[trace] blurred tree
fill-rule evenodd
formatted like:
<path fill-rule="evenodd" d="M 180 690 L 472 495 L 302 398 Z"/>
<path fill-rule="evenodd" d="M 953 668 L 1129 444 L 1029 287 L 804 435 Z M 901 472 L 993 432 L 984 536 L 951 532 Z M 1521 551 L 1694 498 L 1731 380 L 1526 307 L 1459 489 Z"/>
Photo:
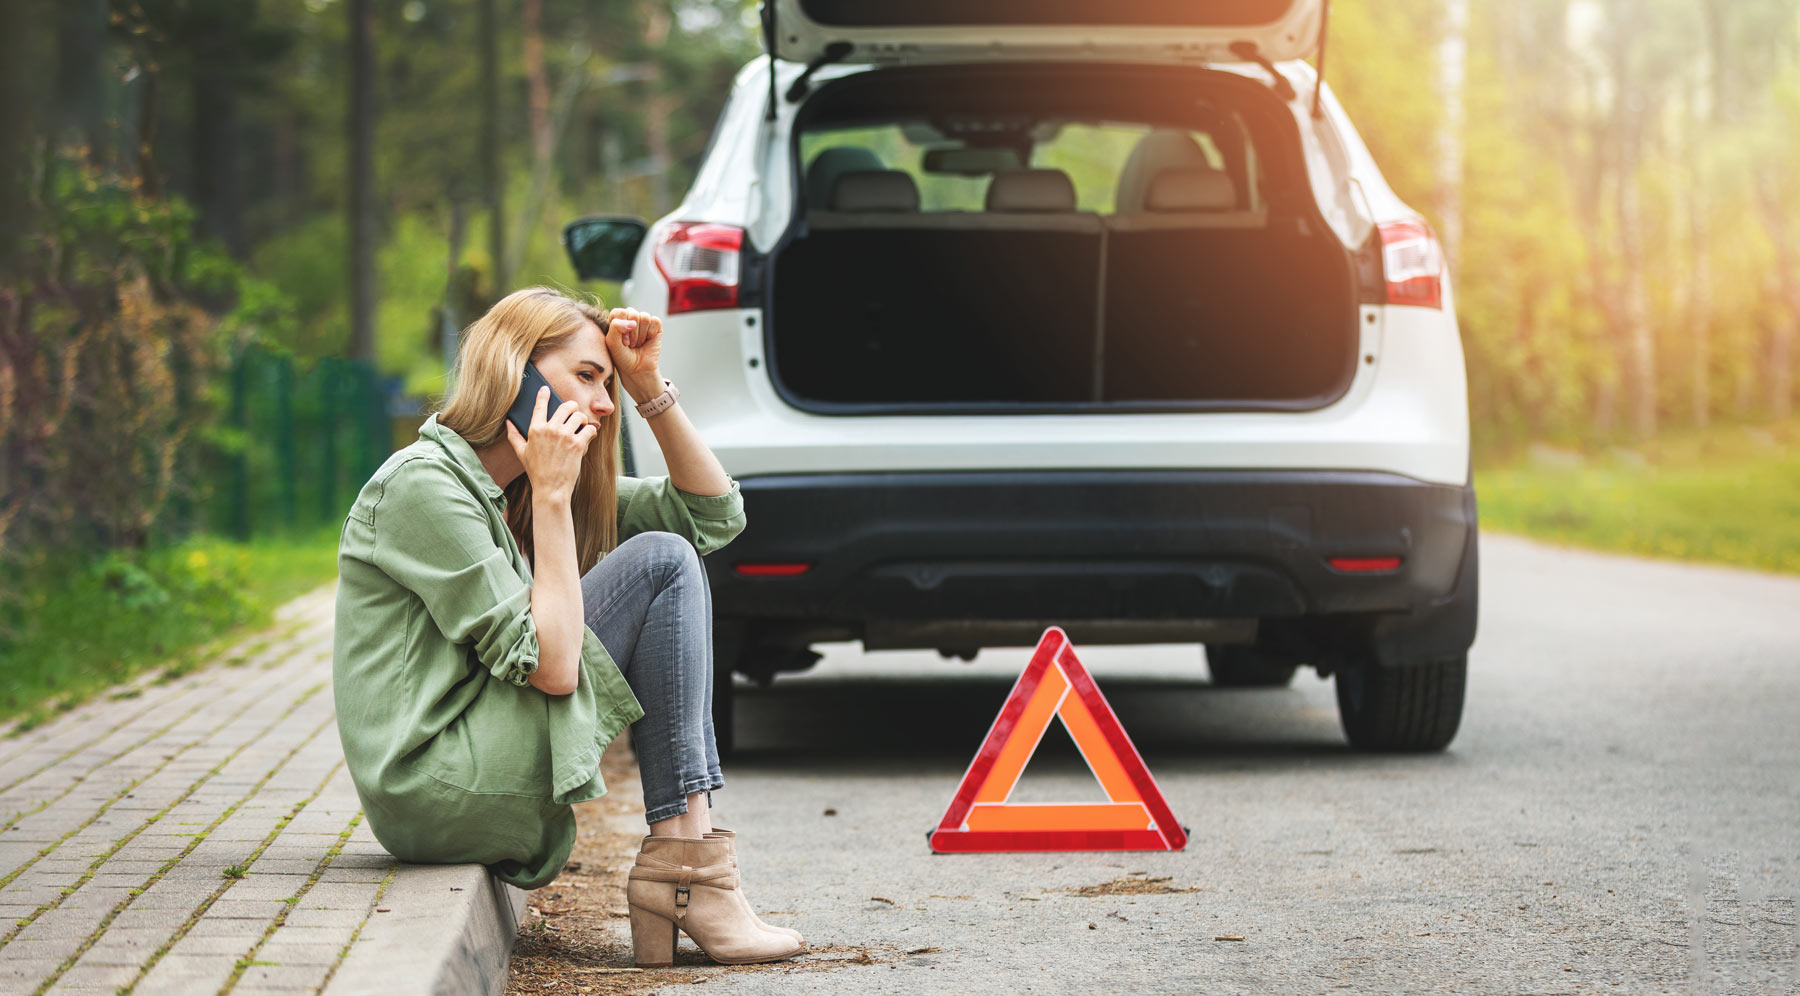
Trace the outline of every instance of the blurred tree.
<path fill-rule="evenodd" d="M 187 124 L 188 149 L 181 188 L 198 210 L 199 231 L 222 242 L 234 256 L 247 256 L 251 239 L 244 225 L 245 207 L 242 154 L 245 144 L 239 121 L 243 95 L 268 87 L 271 68 L 292 46 L 296 38 L 284 26 L 264 20 L 259 0 L 112 0 L 112 25 L 127 42 L 133 63 L 130 73 L 142 77 L 141 91 L 150 103 L 139 105 L 140 127 L 137 143 L 139 170 L 154 190 L 161 188 L 153 147 L 161 111 L 162 81 L 171 73 L 185 83 L 189 101 Z"/>
<path fill-rule="evenodd" d="M 346 5 L 351 41 L 351 66 L 349 132 L 348 227 L 352 237 L 349 261 L 352 296 L 350 359 L 368 361 L 375 357 L 374 337 L 376 220 L 374 157 L 375 95 L 374 14 L 370 0 L 349 0 Z"/>

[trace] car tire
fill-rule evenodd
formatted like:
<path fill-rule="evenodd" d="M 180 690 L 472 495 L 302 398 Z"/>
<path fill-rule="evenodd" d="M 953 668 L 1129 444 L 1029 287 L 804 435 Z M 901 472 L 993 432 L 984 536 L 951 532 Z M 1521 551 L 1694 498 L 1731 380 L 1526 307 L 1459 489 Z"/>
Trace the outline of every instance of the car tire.
<path fill-rule="evenodd" d="M 1293 659 L 1267 653 L 1252 646 L 1238 645 L 1208 645 L 1204 647 L 1208 670 L 1213 685 L 1225 688 L 1268 688 L 1285 687 L 1290 684 L 1299 666 Z"/>
<path fill-rule="evenodd" d="M 1451 742 L 1460 724 L 1466 684 L 1467 654 L 1449 658 L 1400 666 L 1383 666 L 1372 660 L 1357 661 L 1337 670 L 1335 683 L 1341 722 L 1350 745 L 1362 751 L 1415 752 L 1441 751 Z"/>

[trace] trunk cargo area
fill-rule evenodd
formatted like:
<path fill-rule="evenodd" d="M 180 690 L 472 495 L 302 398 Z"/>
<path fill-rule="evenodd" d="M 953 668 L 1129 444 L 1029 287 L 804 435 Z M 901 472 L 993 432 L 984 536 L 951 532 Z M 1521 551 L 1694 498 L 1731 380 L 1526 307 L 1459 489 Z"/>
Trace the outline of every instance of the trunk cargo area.
<path fill-rule="evenodd" d="M 770 257 L 766 304 L 772 374 L 778 390 L 797 408 L 836 413 L 1189 409 L 1302 410 L 1322 407 L 1343 394 L 1356 370 L 1359 330 L 1354 257 L 1324 225 L 1311 196 L 1292 119 L 1271 95 L 1248 92 L 1256 84 L 1230 74 L 1182 69 L 939 68 L 876 71 L 830 84 L 802 108 L 803 117 L 878 120 L 927 103 L 933 114 L 1005 111 L 1107 120 L 1178 121 L 1198 90 L 1238 104 L 1254 145 L 1260 203 L 1257 217 L 1079 211 L 1008 214 L 959 210 L 825 216 L 797 190 L 796 222 Z"/>

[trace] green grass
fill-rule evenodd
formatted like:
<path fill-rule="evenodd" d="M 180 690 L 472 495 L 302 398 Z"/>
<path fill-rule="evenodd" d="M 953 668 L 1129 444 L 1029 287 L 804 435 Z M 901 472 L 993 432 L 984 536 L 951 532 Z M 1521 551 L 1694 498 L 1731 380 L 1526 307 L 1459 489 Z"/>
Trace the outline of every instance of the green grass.
<path fill-rule="evenodd" d="M 174 677 L 190 672 L 221 653 L 232 634 L 269 624 L 277 606 L 335 577 L 337 526 L 311 533 L 241 544 L 214 538 L 194 539 L 171 548 L 129 555 L 116 553 L 76 568 L 53 564 L 20 578 L 18 603 L 0 630 L 0 721 L 18 718 L 15 733 L 154 669 Z"/>
<path fill-rule="evenodd" d="M 1591 451 L 1542 449 L 1492 467 L 1477 468 L 1476 483 L 1482 527 L 1565 544 L 1677 560 L 1712 562 L 1800 575 L 1800 419 L 1754 426 L 1733 425 L 1681 432 L 1642 446 Z"/>

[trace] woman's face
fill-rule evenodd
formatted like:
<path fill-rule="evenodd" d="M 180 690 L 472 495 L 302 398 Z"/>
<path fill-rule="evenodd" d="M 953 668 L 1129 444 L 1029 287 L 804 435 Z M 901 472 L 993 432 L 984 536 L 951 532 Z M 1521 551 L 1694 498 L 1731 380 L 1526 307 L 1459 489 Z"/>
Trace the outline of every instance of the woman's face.
<path fill-rule="evenodd" d="M 614 374 L 609 353 L 601 330 L 592 321 L 584 322 L 581 330 L 561 345 L 533 361 L 557 395 L 565 401 L 576 401 L 586 420 L 596 423 L 613 414 L 615 408 L 610 391 L 610 383 Z"/>

